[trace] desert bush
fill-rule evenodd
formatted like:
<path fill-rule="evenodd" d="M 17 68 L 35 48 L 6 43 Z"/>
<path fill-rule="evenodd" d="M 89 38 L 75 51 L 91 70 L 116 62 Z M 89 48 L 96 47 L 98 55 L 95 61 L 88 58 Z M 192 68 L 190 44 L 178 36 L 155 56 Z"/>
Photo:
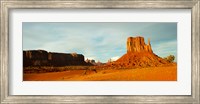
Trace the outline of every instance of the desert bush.
<path fill-rule="evenodd" d="M 170 62 L 173 62 L 175 58 L 175 56 L 174 55 L 170 55 L 166 57 L 163 58 L 166 60 Z"/>

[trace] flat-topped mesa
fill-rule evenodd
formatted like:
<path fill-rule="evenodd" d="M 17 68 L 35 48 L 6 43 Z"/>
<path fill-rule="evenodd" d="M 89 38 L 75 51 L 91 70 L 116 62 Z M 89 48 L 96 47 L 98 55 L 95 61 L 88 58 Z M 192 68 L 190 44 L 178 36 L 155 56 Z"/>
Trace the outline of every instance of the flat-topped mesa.
<path fill-rule="evenodd" d="M 85 65 L 91 65 L 89 64 L 84 61 L 84 56 L 82 54 L 70 53 L 62 53 L 48 52 L 44 50 L 26 50 L 28 51 L 23 51 L 23 65 L 24 67 L 33 66 L 70 66 L 74 65 L 72 66 Z"/>
<path fill-rule="evenodd" d="M 129 37 L 127 40 L 127 53 L 132 52 L 151 52 L 152 53 L 153 52 L 151 47 L 150 40 L 151 39 L 148 39 L 148 43 L 146 46 L 144 39 L 145 38 L 138 36 L 140 37 Z"/>

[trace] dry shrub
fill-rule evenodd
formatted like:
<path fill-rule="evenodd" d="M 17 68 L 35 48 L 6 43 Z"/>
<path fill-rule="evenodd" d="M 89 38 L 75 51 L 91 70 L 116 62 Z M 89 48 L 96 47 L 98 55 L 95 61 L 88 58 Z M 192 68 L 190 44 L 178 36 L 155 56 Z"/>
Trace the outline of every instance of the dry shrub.
<path fill-rule="evenodd" d="M 170 55 L 164 58 L 164 59 L 170 62 L 173 62 L 175 58 L 175 56 L 174 55 Z"/>

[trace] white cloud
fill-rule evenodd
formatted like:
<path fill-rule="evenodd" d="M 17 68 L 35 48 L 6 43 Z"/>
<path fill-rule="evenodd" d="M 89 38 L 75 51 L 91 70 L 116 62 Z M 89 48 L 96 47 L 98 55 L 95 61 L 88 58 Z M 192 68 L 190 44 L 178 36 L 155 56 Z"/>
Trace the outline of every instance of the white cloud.
<path fill-rule="evenodd" d="M 85 61 L 87 59 L 91 60 L 95 60 L 96 62 L 95 57 L 85 57 Z"/>
<path fill-rule="evenodd" d="M 119 59 L 121 57 L 119 56 L 114 56 L 116 57 L 113 57 L 112 56 L 111 61 L 115 61 Z"/>

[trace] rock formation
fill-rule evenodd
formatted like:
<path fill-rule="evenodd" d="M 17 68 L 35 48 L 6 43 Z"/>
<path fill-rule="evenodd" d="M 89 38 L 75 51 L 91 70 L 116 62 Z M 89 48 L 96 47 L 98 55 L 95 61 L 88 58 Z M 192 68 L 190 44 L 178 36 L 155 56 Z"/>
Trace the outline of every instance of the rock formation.
<path fill-rule="evenodd" d="M 144 39 L 143 37 L 134 37 L 136 38 L 132 37 L 129 37 L 127 40 L 127 52 L 153 52 L 151 48 L 150 39 L 148 39 L 148 45 L 145 44 Z"/>
<path fill-rule="evenodd" d="M 143 37 L 129 37 L 127 40 L 127 53 L 125 54 L 120 58 L 116 61 L 108 64 L 108 66 L 117 67 L 125 67 L 134 68 L 147 67 L 164 66 L 172 63 L 168 62 L 170 61 L 165 60 L 153 53 L 150 42 L 150 39 L 148 39 L 148 44 L 146 45 Z"/>
<path fill-rule="evenodd" d="M 31 66 L 61 66 L 78 65 L 90 65 L 84 61 L 84 56 L 80 54 L 72 53 L 71 54 L 59 53 L 48 52 L 43 50 L 30 50 L 28 51 L 23 51 L 23 65 L 24 67 Z"/>
<path fill-rule="evenodd" d="M 88 63 L 95 65 L 96 64 L 95 60 L 91 59 L 90 61 L 90 59 L 86 59 L 85 62 Z"/>

